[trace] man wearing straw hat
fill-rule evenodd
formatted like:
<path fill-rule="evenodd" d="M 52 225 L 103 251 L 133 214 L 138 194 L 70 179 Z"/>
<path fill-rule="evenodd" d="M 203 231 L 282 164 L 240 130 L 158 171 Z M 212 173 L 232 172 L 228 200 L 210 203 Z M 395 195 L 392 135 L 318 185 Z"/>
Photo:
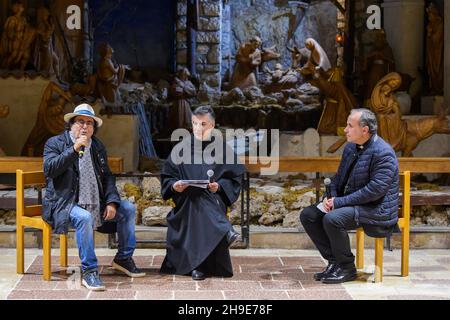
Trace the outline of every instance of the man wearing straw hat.
<path fill-rule="evenodd" d="M 83 275 L 82 284 L 90 290 L 101 291 L 106 289 L 100 279 L 97 260 L 94 249 L 94 230 L 107 233 L 117 232 L 119 241 L 118 252 L 112 263 L 113 268 L 122 272 L 131 277 L 139 277 L 146 276 L 136 266 L 132 258 L 136 244 L 135 233 L 135 224 L 136 208 L 127 201 L 121 201 L 115 185 L 115 179 L 108 166 L 107 156 L 105 146 L 94 135 L 102 124 L 102 119 L 96 117 L 93 108 L 87 104 L 81 104 L 75 108 L 74 112 L 65 115 L 66 131 L 59 135 L 51 138 L 46 142 L 44 150 L 44 173 L 46 177 L 47 187 L 43 204 L 43 218 L 52 226 L 54 234 L 66 234 L 70 227 L 76 229 L 76 236 Z"/>

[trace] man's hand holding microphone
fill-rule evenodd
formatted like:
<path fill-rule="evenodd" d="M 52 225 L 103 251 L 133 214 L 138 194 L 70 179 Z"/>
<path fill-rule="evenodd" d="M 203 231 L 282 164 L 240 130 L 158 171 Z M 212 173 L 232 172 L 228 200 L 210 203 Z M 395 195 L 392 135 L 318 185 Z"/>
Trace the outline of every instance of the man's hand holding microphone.
<path fill-rule="evenodd" d="M 76 140 L 74 146 L 74 151 L 78 153 L 80 158 L 82 158 L 84 154 L 85 148 L 88 144 L 89 143 L 89 139 L 87 135 L 85 135 L 81 134 Z"/>
<path fill-rule="evenodd" d="M 325 195 L 326 195 L 323 201 L 323 206 L 327 213 L 333 210 L 334 204 L 334 197 L 332 197 L 331 192 L 331 179 L 328 178 L 324 180 L 325 188 Z"/>

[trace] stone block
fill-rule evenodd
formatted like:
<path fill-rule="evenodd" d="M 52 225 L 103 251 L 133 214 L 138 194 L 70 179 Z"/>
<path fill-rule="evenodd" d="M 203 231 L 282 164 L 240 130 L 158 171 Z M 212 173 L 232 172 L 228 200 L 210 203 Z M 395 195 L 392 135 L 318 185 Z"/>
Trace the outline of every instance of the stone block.
<path fill-rule="evenodd" d="M 187 13 L 187 1 L 185 0 L 178 0 L 177 7 L 177 14 L 180 16 L 186 15 Z"/>
<path fill-rule="evenodd" d="M 209 18 L 205 18 L 203 17 L 199 19 L 199 25 L 200 31 L 216 31 L 220 30 L 221 24 L 220 19 L 219 17 Z"/>
<path fill-rule="evenodd" d="M 219 44 L 220 42 L 220 32 L 214 32 L 207 31 L 203 32 L 198 32 L 197 35 L 197 42 L 200 43 L 208 43 Z"/>
<path fill-rule="evenodd" d="M 200 15 L 205 16 L 213 16 L 218 17 L 220 16 L 221 6 L 216 0 L 215 3 L 212 1 L 202 1 L 201 4 L 201 8 Z"/>
<path fill-rule="evenodd" d="M 187 17 L 185 16 L 180 16 L 179 18 L 178 16 L 177 25 L 177 30 L 179 30 L 177 31 L 186 30 L 187 26 Z"/>
<path fill-rule="evenodd" d="M 204 55 L 208 54 L 210 50 L 210 46 L 206 44 L 200 44 L 202 45 L 197 45 L 197 53 L 200 54 Z"/>
<path fill-rule="evenodd" d="M 180 30 L 182 31 L 177 31 L 176 35 L 176 39 L 177 43 L 180 42 L 187 42 L 187 35 L 186 30 Z"/>
<path fill-rule="evenodd" d="M 187 50 L 177 50 L 176 56 L 176 60 L 177 64 L 186 64 L 187 62 Z"/>
<path fill-rule="evenodd" d="M 221 59 L 220 54 L 220 49 L 219 45 L 212 45 L 210 49 L 208 54 L 207 55 L 207 60 L 208 64 L 219 64 Z"/>

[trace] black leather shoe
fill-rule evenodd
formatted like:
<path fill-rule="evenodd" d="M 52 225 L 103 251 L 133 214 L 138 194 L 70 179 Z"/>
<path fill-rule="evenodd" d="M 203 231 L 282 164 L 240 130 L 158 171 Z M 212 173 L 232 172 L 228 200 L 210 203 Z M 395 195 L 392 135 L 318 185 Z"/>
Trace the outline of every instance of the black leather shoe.
<path fill-rule="evenodd" d="M 337 266 L 335 263 L 329 263 L 325 269 L 325 270 L 319 273 L 315 273 L 314 276 L 313 276 L 316 281 L 320 281 L 321 280 L 327 276 L 332 273 Z"/>
<path fill-rule="evenodd" d="M 228 243 L 228 247 L 231 247 L 234 242 L 239 238 L 240 234 L 234 231 L 235 230 L 231 230 L 227 233 L 226 238 L 226 239 Z"/>
<path fill-rule="evenodd" d="M 339 266 L 338 266 L 330 274 L 322 279 L 322 283 L 329 284 L 337 284 L 350 281 L 354 281 L 357 277 L 357 271 L 355 267 L 351 268 L 345 269 Z"/>
<path fill-rule="evenodd" d="M 192 273 L 192 279 L 198 281 L 204 280 L 206 278 L 204 273 L 201 272 L 197 270 L 193 270 Z"/>

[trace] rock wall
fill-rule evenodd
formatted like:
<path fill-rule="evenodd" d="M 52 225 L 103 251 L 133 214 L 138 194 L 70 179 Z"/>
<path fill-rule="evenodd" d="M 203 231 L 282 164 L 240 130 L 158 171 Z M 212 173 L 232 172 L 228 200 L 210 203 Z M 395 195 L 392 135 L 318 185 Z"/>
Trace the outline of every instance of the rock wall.
<path fill-rule="evenodd" d="M 264 0 L 252 1 L 230 0 L 229 4 L 231 8 L 231 36 L 229 46 L 230 47 L 234 66 L 234 57 L 241 43 L 245 42 L 252 36 L 257 35 L 262 39 L 264 47 L 276 45 L 277 49 L 281 54 L 281 58 L 279 62 L 286 66 L 291 66 L 291 55 L 285 45 L 301 47 L 304 47 L 304 43 L 307 38 L 311 37 L 317 40 L 326 51 L 332 65 L 336 65 L 336 52 L 335 41 L 337 21 L 337 9 L 330 1 L 326 0 L 312 1 L 310 6 L 307 10 L 302 22 L 298 27 L 291 42 L 287 40 L 287 35 L 289 27 L 289 16 L 292 11 L 292 6 L 288 5 L 288 1 L 276 0 Z M 280 15 L 284 15 L 277 18 L 275 18 Z"/>
<path fill-rule="evenodd" d="M 199 29 L 197 33 L 197 53 L 196 68 L 200 76 L 200 80 L 210 87 L 216 92 L 220 92 L 221 82 L 221 63 L 222 55 L 221 51 L 222 5 L 222 0 L 204 0 L 200 1 L 199 16 Z M 186 0 L 178 0 L 177 5 L 176 42 L 176 63 L 178 67 L 186 66 L 187 60 L 187 5 Z"/>

